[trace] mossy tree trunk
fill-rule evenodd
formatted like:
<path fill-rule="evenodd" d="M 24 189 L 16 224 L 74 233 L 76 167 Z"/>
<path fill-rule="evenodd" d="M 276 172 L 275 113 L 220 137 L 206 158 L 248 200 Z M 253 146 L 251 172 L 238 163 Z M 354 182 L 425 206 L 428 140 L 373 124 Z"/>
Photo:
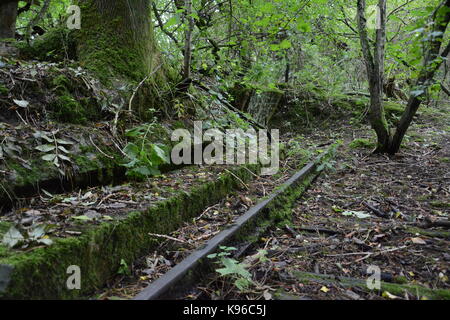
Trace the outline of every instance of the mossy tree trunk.
<path fill-rule="evenodd" d="M 431 28 L 425 41 L 425 53 L 423 59 L 423 67 L 415 83 L 414 89 L 411 94 L 404 112 L 393 135 L 386 120 L 385 112 L 382 99 L 383 95 L 384 69 L 384 57 L 386 38 L 386 0 L 379 0 L 378 5 L 378 15 L 379 19 L 377 28 L 374 52 L 372 55 L 366 24 L 365 12 L 366 4 L 365 0 L 357 0 L 358 22 L 358 28 L 360 40 L 368 75 L 370 96 L 370 102 L 369 119 L 373 128 L 377 134 L 378 142 L 375 152 L 380 152 L 394 154 L 399 151 L 402 141 L 422 101 L 426 95 L 428 89 L 433 83 L 433 79 L 443 62 L 450 53 L 450 41 L 441 53 L 441 49 L 445 33 L 450 22 L 450 0 L 443 0 L 437 7 L 430 19 Z"/>
<path fill-rule="evenodd" d="M 388 150 L 389 153 L 394 154 L 399 151 L 403 139 L 422 101 L 426 96 L 428 88 L 433 82 L 435 74 L 450 53 L 450 41 L 441 52 L 441 48 L 444 40 L 444 36 L 450 22 L 450 0 L 443 0 L 433 13 L 432 18 L 433 23 L 430 31 L 430 35 L 427 44 L 424 59 L 424 66 L 415 84 L 414 89 L 409 98 L 405 111 L 400 120 Z"/>
<path fill-rule="evenodd" d="M 369 119 L 372 127 L 376 133 L 378 141 L 376 152 L 386 152 L 391 139 L 389 128 L 386 120 L 383 103 L 384 62 L 385 58 L 386 28 L 386 0 L 379 0 L 378 6 L 379 14 L 379 25 L 377 25 L 375 46 L 372 54 L 369 38 L 366 25 L 367 23 L 365 15 L 366 5 L 366 0 L 357 0 L 358 23 L 358 27 L 361 45 L 368 76 L 370 96 L 370 100 Z"/>
<path fill-rule="evenodd" d="M 154 71 L 160 65 L 160 55 L 155 43 L 151 15 L 151 1 L 147 0 L 76 0 L 81 9 L 81 27 L 77 39 L 78 45 L 77 52 L 81 65 L 95 72 L 102 82 L 111 83 L 113 79 L 136 81 L 140 81 Z"/>

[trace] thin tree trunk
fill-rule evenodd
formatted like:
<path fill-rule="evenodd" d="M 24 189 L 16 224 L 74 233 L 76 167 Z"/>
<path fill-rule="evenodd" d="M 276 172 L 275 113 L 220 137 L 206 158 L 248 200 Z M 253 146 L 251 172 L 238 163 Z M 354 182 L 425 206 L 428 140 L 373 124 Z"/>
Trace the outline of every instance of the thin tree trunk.
<path fill-rule="evenodd" d="M 383 92 L 384 70 L 385 49 L 386 37 L 386 0 L 379 0 L 378 7 L 378 17 L 376 35 L 376 42 L 373 55 L 372 54 L 367 31 L 367 21 L 365 16 L 366 4 L 365 0 L 357 0 L 358 23 L 358 27 L 361 45 L 368 75 L 369 88 L 370 94 L 370 99 L 369 120 L 377 135 L 378 144 L 375 152 L 385 152 L 388 148 L 390 141 L 390 134 L 383 107 Z"/>
<path fill-rule="evenodd" d="M 194 26 L 194 21 L 192 15 L 192 0 L 185 0 L 185 15 L 187 20 L 187 24 L 185 34 L 185 41 L 184 60 L 183 77 L 186 81 L 186 79 L 190 79 L 191 75 L 191 70 L 192 48 L 192 33 Z"/>
<path fill-rule="evenodd" d="M 18 6 L 18 0 L 2 0 L 0 3 L 0 39 L 15 38 L 15 30 L 17 14 Z"/>
<path fill-rule="evenodd" d="M 426 93 L 428 88 L 432 83 L 432 81 L 436 72 L 450 52 L 450 42 L 442 52 L 440 52 L 444 35 L 445 32 L 450 22 L 450 0 L 444 0 L 435 11 L 432 18 L 433 22 L 433 27 L 429 34 L 438 34 L 433 38 L 431 38 L 428 44 L 424 60 L 424 65 L 422 70 L 415 85 L 414 90 L 411 94 L 406 108 L 400 120 L 388 151 L 391 155 L 397 153 L 405 134 L 411 123 Z"/>

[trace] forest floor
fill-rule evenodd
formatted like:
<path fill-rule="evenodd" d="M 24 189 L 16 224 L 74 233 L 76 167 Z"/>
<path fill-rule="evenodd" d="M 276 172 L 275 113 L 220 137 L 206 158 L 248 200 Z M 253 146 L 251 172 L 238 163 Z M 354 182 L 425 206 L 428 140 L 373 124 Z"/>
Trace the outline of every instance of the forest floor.
<path fill-rule="evenodd" d="M 370 143 L 374 138 L 366 125 L 356 126 L 346 121 L 335 123 L 330 127 L 314 126 L 321 129 L 307 129 L 285 136 L 294 150 L 297 143 L 307 153 L 338 140 L 344 141 L 330 170 L 320 176 L 295 204 L 292 224 L 271 228 L 240 260 L 241 265 L 252 274 L 251 286 L 240 290 L 233 284 L 239 277 L 230 278 L 214 274 L 196 287 L 185 299 L 431 299 L 450 298 L 447 292 L 438 289 L 450 289 L 448 279 L 450 255 L 449 247 L 450 233 L 448 229 L 450 181 L 450 128 L 446 113 L 435 109 L 424 109 L 408 134 L 401 152 L 397 156 L 373 155 Z M 155 235 L 166 238 L 156 250 L 134 262 L 131 274 L 119 274 L 102 290 L 96 295 L 97 299 L 131 298 L 242 214 L 260 198 L 267 195 L 299 169 L 304 162 L 300 152 L 284 161 L 279 175 L 269 178 L 258 177 L 218 203 L 206 209 L 199 217 L 167 236 Z M 366 280 L 378 269 L 380 273 L 381 289 L 369 291 Z"/>
<path fill-rule="evenodd" d="M 338 128 L 327 130 L 315 130 L 304 134 L 310 140 L 325 142 L 336 138 L 344 140 L 344 146 L 340 148 L 333 169 L 320 176 L 306 193 L 299 199 L 293 212 L 293 224 L 282 228 L 272 228 L 242 262 L 252 274 L 253 284 L 248 290 L 238 290 L 233 283 L 217 274 L 199 286 L 197 291 L 192 297 L 200 299 L 429 299 L 450 298 L 448 292 L 438 289 L 450 289 L 449 277 L 450 269 L 450 232 L 448 232 L 450 211 L 450 136 L 449 117 L 437 110 L 426 109 L 411 128 L 402 151 L 397 156 L 373 155 L 368 148 L 358 148 L 371 131 L 364 126 L 356 130 L 354 126 L 339 124 Z M 371 275 L 380 270 L 381 289 L 372 291 L 367 287 L 374 284 Z M 431 291 L 423 288 L 436 289 Z"/>

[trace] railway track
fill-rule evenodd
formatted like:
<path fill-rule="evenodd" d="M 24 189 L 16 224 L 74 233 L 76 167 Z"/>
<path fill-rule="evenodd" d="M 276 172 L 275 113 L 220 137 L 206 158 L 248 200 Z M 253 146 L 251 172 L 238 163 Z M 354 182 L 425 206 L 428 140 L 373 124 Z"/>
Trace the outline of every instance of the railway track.
<path fill-rule="evenodd" d="M 207 256 L 214 253 L 221 247 L 232 246 L 238 249 L 233 257 L 238 258 L 243 255 L 246 251 L 267 229 L 273 223 L 280 217 L 273 213 L 282 210 L 289 211 L 293 199 L 298 198 L 306 189 L 309 185 L 320 173 L 325 168 L 323 164 L 330 160 L 334 155 L 337 145 L 332 145 L 329 149 L 314 160 L 308 163 L 274 191 L 266 198 L 250 208 L 233 223 L 216 235 L 205 244 L 195 250 L 161 277 L 154 281 L 133 298 L 133 300 L 150 300 L 179 299 L 185 296 L 195 285 L 213 271 L 213 261 Z"/>

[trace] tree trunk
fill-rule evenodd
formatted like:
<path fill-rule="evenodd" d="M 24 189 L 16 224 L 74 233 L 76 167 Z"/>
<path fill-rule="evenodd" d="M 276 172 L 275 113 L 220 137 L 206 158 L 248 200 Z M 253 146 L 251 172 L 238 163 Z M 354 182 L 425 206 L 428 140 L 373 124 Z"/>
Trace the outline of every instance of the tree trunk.
<path fill-rule="evenodd" d="M 424 65 L 415 85 L 414 90 L 411 94 L 406 108 L 400 120 L 393 138 L 388 150 L 389 154 L 394 154 L 398 152 L 402 141 L 406 132 L 410 125 L 429 87 L 432 83 L 434 76 L 450 52 L 450 41 L 444 50 L 440 53 L 445 32 L 450 22 L 450 0 L 444 0 L 435 11 L 432 16 L 433 26 L 429 34 L 438 34 L 434 37 L 430 37 L 424 59 Z"/>
<path fill-rule="evenodd" d="M 2 0 L 0 4 L 0 39 L 15 38 L 15 28 L 17 15 L 18 5 L 18 1 L 12 0 Z"/>
<path fill-rule="evenodd" d="M 106 0 L 78 0 L 77 4 L 81 7 L 81 28 L 78 32 L 78 45 L 77 52 L 81 65 L 95 72 L 102 82 L 109 82 L 113 79 L 125 80 L 139 82 L 147 76 L 161 64 L 159 52 L 156 47 L 151 20 L 151 3 L 147 0 L 118 0 L 114 1 Z M 156 73 L 153 77 L 161 74 Z"/>
<path fill-rule="evenodd" d="M 194 26 L 194 20 L 192 16 L 191 17 L 192 11 L 192 0 L 185 0 L 185 4 L 184 8 L 185 12 L 184 14 L 186 18 L 185 44 L 184 53 L 184 62 L 183 75 L 183 79 L 186 80 L 190 79 L 191 75 L 191 70 L 192 48 L 192 33 Z"/>
<path fill-rule="evenodd" d="M 358 0 L 357 4 L 358 20 L 358 27 L 362 49 L 366 66 L 368 77 L 370 96 L 369 120 L 373 129 L 376 133 L 378 142 L 375 152 L 386 152 L 391 140 L 389 128 L 385 116 L 383 105 L 383 91 L 384 69 L 386 34 L 386 0 L 379 0 L 378 7 L 379 13 L 376 34 L 376 42 L 373 56 L 372 54 L 367 31 L 365 14 L 366 4 L 366 0 Z"/>

